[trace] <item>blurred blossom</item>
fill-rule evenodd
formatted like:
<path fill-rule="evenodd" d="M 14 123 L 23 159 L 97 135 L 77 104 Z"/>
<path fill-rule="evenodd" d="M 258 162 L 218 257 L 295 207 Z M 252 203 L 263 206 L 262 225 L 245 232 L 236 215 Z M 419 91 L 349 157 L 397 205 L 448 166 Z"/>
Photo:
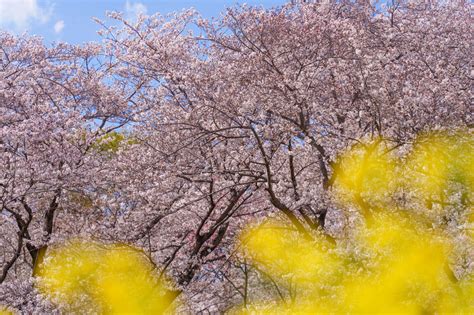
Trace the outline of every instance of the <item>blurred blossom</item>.
<path fill-rule="evenodd" d="M 429 133 L 418 138 L 415 143 L 412 152 L 409 156 L 404 170 L 405 182 L 409 189 L 414 192 L 416 196 L 432 203 L 436 203 L 443 204 L 449 202 L 449 196 L 455 194 L 459 194 L 460 198 L 459 202 L 465 205 L 472 205 L 473 194 L 474 190 L 474 138 L 471 133 L 464 131 L 458 131 L 453 133 L 441 132 Z"/>
<path fill-rule="evenodd" d="M 420 229 L 409 221 L 392 215 L 384 214 L 375 216 L 370 227 L 362 227 L 357 232 L 358 245 L 364 248 L 369 254 L 371 258 L 370 267 L 365 269 L 363 274 L 353 275 L 345 279 L 343 288 L 346 305 L 349 311 L 366 312 L 395 312 L 412 313 L 429 312 L 440 309 L 440 304 L 445 296 L 450 293 L 450 280 L 445 271 L 445 267 L 448 262 L 449 245 L 446 239 L 440 236 L 434 235 L 432 231 Z"/>
<path fill-rule="evenodd" d="M 446 270 L 449 263 L 449 256 L 451 245 L 448 238 L 412 223 L 406 218 L 402 218 L 392 214 L 381 213 L 374 216 L 372 224 L 357 227 L 354 246 L 358 246 L 362 255 L 358 256 L 346 251 L 336 251 L 329 246 L 325 246 L 323 238 L 311 241 L 283 223 L 269 222 L 247 229 L 241 239 L 243 249 L 256 265 L 284 283 L 299 287 L 303 293 L 292 303 L 256 303 L 241 312 L 245 313 L 254 313 L 303 314 L 309 312 L 354 312 L 369 313 L 391 312 L 411 314 L 427 312 L 463 312 L 468 313 L 474 311 L 474 304 L 471 299 L 473 286 L 472 281 L 454 281 Z M 369 257 L 369 262 L 365 263 L 362 256 Z"/>
<path fill-rule="evenodd" d="M 0 315 L 13 315 L 13 313 L 6 308 L 3 308 L 1 305 L 0 308 Z"/>
<path fill-rule="evenodd" d="M 155 275 L 153 266 L 145 255 L 141 251 L 123 244 L 103 244 L 96 242 L 88 242 L 75 240 L 59 247 L 49 249 L 43 262 L 37 271 L 38 281 L 37 286 L 39 290 L 53 301 L 62 306 L 69 313 L 82 313 L 97 312 L 103 314 L 129 313 L 138 314 L 162 314 L 172 301 L 165 294 L 166 290 L 162 281 Z"/>
<path fill-rule="evenodd" d="M 300 293 L 292 302 L 256 302 L 241 311 L 245 313 L 296 314 L 320 312 L 379 313 L 383 312 L 411 314 L 457 312 L 474 313 L 474 289 L 472 269 L 467 268 L 467 273 L 458 278 L 452 270 L 451 265 L 454 256 L 459 254 L 459 246 L 472 247 L 472 233 L 473 213 L 474 139 L 469 132 L 459 130 L 452 132 L 434 132 L 418 137 L 407 156 L 396 156 L 383 139 L 357 144 L 341 155 L 335 164 L 334 191 L 342 207 L 356 206 L 362 213 L 365 220 L 348 233 L 347 239 L 339 239 L 336 246 L 331 246 L 319 231 L 311 240 L 286 223 L 273 220 L 251 227 L 244 231 L 240 240 L 242 250 L 253 263 L 288 287 L 300 287 Z M 447 211 L 452 211 L 458 225 L 455 232 L 428 221 L 432 217 L 421 214 L 430 211 L 429 203 L 437 203 L 444 213 L 436 212 L 438 216 L 448 216 Z M 412 194 L 410 200 L 401 205 L 393 196 L 401 191 Z M 459 244 L 456 237 L 463 234 L 467 225 L 468 244 Z"/>
<path fill-rule="evenodd" d="M 366 143 L 360 143 L 354 146 L 340 156 L 335 164 L 334 170 L 335 188 L 337 195 L 342 202 L 347 203 L 354 203 L 364 208 L 366 203 L 376 203 L 385 200 L 388 193 L 392 192 L 396 184 L 396 164 L 395 160 L 390 154 L 385 141 L 378 139 L 374 141 Z"/>
<path fill-rule="evenodd" d="M 284 278 L 290 276 L 295 281 L 299 283 L 307 283 L 314 284 L 314 282 L 323 280 L 328 281 L 334 280 L 341 263 L 330 249 L 333 245 L 325 240 L 322 235 L 317 242 L 302 237 L 299 233 L 290 226 L 278 221 L 268 221 L 263 224 L 248 229 L 242 235 L 240 241 L 244 247 L 249 249 L 249 254 L 255 262 L 267 268 L 268 273 L 277 276 Z"/>

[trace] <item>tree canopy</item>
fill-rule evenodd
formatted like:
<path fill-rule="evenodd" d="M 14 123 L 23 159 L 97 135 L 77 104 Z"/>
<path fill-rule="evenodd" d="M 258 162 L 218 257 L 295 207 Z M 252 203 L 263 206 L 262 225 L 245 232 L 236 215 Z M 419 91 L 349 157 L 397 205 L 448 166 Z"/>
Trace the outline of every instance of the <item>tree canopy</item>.
<path fill-rule="evenodd" d="M 426 295 L 425 304 L 409 302 L 404 310 L 444 310 L 464 299 L 447 299 L 445 304 L 429 304 L 428 295 L 446 280 L 453 291 L 472 292 L 473 260 L 473 186 L 472 43 L 473 25 L 468 1 L 394 1 L 390 4 L 361 1 L 319 1 L 291 3 L 272 9 L 244 6 L 230 8 L 216 19 L 205 19 L 192 9 L 167 16 L 157 14 L 130 21 L 117 12 L 109 13 L 109 21 L 97 21 L 103 41 L 79 46 L 61 43 L 48 47 L 37 37 L 0 32 L 0 303 L 20 312 L 66 312 L 68 299 L 48 299 L 38 282 L 37 269 L 48 265 L 69 241 L 80 238 L 87 250 L 107 257 L 100 245 L 113 251 L 127 243 L 132 261 L 146 258 L 163 289 L 158 292 L 185 312 L 225 312 L 272 301 L 302 301 L 303 308 L 308 296 L 332 294 L 356 308 L 364 309 L 366 290 L 375 290 L 371 270 L 397 269 L 392 275 L 381 272 L 381 277 L 411 276 L 429 256 L 431 272 L 445 278 L 435 283 L 421 279 Z M 260 224 L 281 228 L 288 232 L 265 234 L 246 251 L 240 241 Z M 309 288 L 280 276 L 282 272 L 307 281 L 327 280 L 324 291 L 313 283 Z M 387 245 L 409 264 L 400 266 L 376 251 Z M 278 256 L 307 255 L 309 261 L 297 261 L 278 266 Z M 412 246 L 403 251 L 394 245 L 412 242 L 395 234 L 415 235 Z M 319 268 L 308 272 L 304 264 L 326 258 Z M 341 285 L 362 295 L 344 295 Z M 356 240 L 360 231 L 368 231 L 367 240 Z M 252 255 L 253 248 L 272 249 Z M 392 290 L 407 288 L 404 280 Z M 377 241 L 376 233 L 388 236 Z M 332 307 L 323 301 L 319 307 Z M 430 239 L 433 246 L 423 246 Z"/>

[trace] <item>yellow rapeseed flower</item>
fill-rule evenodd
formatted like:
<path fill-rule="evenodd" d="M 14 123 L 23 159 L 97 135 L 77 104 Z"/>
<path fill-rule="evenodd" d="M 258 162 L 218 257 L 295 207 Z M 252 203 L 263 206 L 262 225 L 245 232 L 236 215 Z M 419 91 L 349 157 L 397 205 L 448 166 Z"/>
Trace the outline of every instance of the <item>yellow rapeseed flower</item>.
<path fill-rule="evenodd" d="M 374 205 L 379 206 L 385 202 L 389 194 L 393 191 L 397 184 L 396 165 L 396 160 L 391 155 L 385 143 L 381 138 L 371 142 L 362 144 L 358 144 L 352 147 L 347 151 L 340 155 L 335 164 L 334 175 L 335 181 L 334 185 L 336 194 L 343 203 L 348 204 L 355 204 L 363 208 Z M 361 210 L 368 211 L 368 209 L 362 209 Z"/>
<path fill-rule="evenodd" d="M 123 244 L 103 244 L 96 242 L 89 242 L 74 240 L 65 245 L 50 249 L 49 248 L 43 263 L 39 266 L 37 273 L 38 279 L 38 289 L 53 301 L 64 307 L 67 312 L 76 313 L 84 313 L 90 311 L 108 314 L 128 313 L 135 314 L 161 314 L 171 302 L 166 296 L 163 282 L 158 280 L 153 271 L 153 266 L 145 255 L 141 251 Z"/>

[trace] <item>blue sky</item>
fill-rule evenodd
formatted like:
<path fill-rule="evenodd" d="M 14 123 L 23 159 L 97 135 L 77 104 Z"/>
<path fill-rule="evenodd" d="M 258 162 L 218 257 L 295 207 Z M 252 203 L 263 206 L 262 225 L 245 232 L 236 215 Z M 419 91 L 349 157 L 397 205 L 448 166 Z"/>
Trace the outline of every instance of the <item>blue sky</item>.
<path fill-rule="evenodd" d="M 284 4 L 286 0 L 173 0 L 71 0 L 0 0 L 0 29 L 20 34 L 26 31 L 32 35 L 38 35 L 44 38 L 47 43 L 61 41 L 78 44 L 89 41 L 100 40 L 96 33 L 99 28 L 96 22 L 92 21 L 92 17 L 97 17 L 104 20 L 106 10 L 122 11 L 127 17 L 132 17 L 139 12 L 150 14 L 158 12 L 163 14 L 188 8 L 193 7 L 206 17 L 218 16 L 225 8 L 238 3 L 246 3 L 250 5 L 260 5 L 268 8 Z"/>

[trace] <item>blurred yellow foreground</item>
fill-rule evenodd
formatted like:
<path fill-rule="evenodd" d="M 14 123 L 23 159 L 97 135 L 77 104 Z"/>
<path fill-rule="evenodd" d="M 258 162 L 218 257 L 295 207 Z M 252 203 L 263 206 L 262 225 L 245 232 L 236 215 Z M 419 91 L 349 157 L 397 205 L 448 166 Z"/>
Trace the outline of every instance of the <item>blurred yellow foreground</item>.
<path fill-rule="evenodd" d="M 80 314 L 89 313 L 112 314 L 124 313 L 135 314 L 162 314 L 171 302 L 165 294 L 164 284 L 155 275 L 152 264 L 142 252 L 127 245 L 117 244 L 112 245 L 74 240 L 62 246 L 48 250 L 47 256 L 37 272 L 38 284 L 38 289 L 53 301 L 63 306 L 68 313 L 76 313 Z"/>
<path fill-rule="evenodd" d="M 248 228 L 242 235 L 240 241 L 242 251 L 253 264 L 276 279 L 277 283 L 292 293 L 292 299 L 287 300 L 255 302 L 239 311 L 245 313 L 285 314 L 332 313 L 387 313 L 420 314 L 443 313 L 474 314 L 473 254 L 474 250 L 472 227 L 473 219 L 474 163 L 474 137 L 468 132 L 455 131 L 450 133 L 438 132 L 421 135 L 411 146 L 410 153 L 404 156 L 394 156 L 391 142 L 379 139 L 356 145 L 340 156 L 335 165 L 333 192 L 342 209 L 352 208 L 358 210 L 360 220 L 346 231 L 344 237 L 337 239 L 336 246 L 327 241 L 322 230 L 314 233 L 314 239 L 308 239 L 285 221 L 269 220 L 259 225 Z M 458 279 L 453 271 L 454 261 L 471 261 Z"/>

